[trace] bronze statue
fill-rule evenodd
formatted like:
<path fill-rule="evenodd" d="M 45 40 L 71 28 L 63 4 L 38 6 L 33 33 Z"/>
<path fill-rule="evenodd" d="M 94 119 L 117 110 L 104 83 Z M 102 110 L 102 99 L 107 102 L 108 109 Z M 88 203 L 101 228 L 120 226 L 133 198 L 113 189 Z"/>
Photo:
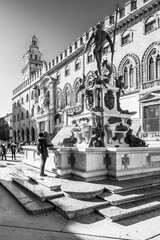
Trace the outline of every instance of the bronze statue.
<path fill-rule="evenodd" d="M 139 138 L 134 135 L 133 134 L 133 130 L 131 129 L 130 128 L 126 134 L 126 137 L 124 139 L 125 143 L 129 144 L 130 147 L 147 147 L 147 145 L 145 141 Z"/>
<path fill-rule="evenodd" d="M 120 97 L 121 93 L 124 94 L 124 86 L 125 88 L 124 83 L 122 80 L 123 80 L 123 76 L 119 76 L 117 80 L 116 78 L 116 87 L 120 88 L 119 89 L 116 94 L 117 96 L 117 111 L 118 111 L 123 114 L 129 114 L 131 113 L 127 110 L 122 110 L 120 106 Z"/>
<path fill-rule="evenodd" d="M 85 52 L 88 50 L 91 44 L 94 44 L 95 46 L 93 53 L 94 53 L 94 56 L 97 62 L 97 66 L 99 74 L 101 75 L 101 63 L 102 59 L 103 51 L 104 44 L 106 40 L 108 41 L 112 52 L 114 51 L 113 44 L 110 36 L 107 32 L 102 29 L 102 24 L 97 24 L 95 31 L 92 34 L 86 45 Z"/>

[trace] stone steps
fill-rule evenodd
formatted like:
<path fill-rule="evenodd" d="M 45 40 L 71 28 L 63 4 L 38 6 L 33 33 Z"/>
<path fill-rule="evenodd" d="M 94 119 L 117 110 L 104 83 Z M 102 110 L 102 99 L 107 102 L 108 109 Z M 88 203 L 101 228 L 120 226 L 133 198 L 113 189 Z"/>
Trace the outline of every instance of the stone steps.
<path fill-rule="evenodd" d="M 103 201 L 97 198 L 85 200 L 82 200 L 68 197 L 64 196 L 66 197 L 57 198 L 49 200 L 49 202 L 53 204 L 55 206 L 55 210 L 57 211 L 66 218 L 68 219 L 72 219 L 78 217 L 87 215 L 92 213 L 95 212 L 95 208 L 102 207 L 102 206 L 105 207 L 109 204 L 107 203 L 109 202 Z"/>
<path fill-rule="evenodd" d="M 33 214 L 33 215 L 42 213 L 51 211 L 54 209 L 54 205 L 47 202 L 43 202 L 35 197 L 31 194 L 18 186 L 11 181 L 1 181 L 1 185 L 17 200 L 20 204 L 29 214 Z"/>
<path fill-rule="evenodd" d="M 148 187 L 141 189 L 134 190 L 120 193 L 119 194 L 115 194 L 108 192 L 104 192 L 98 196 L 100 198 L 104 200 L 109 202 L 111 206 L 112 205 L 119 205 L 124 203 L 133 202 L 143 199 L 149 198 L 160 195 L 160 186 L 156 186 L 152 187 Z"/>
<path fill-rule="evenodd" d="M 127 218 L 154 210 L 160 208 L 160 196 L 144 200 L 123 204 L 116 206 L 110 206 L 106 207 L 98 208 L 95 209 L 96 213 L 100 214 L 102 216 L 111 220 L 112 221 L 117 221 L 122 219 Z"/>
<path fill-rule="evenodd" d="M 59 190 L 51 191 L 46 187 L 35 183 L 35 181 L 33 182 L 29 182 L 29 179 L 28 181 L 23 179 L 18 178 L 14 178 L 14 176 L 12 179 L 14 182 L 22 187 L 26 190 L 33 194 L 33 195 L 37 197 L 42 201 L 46 201 L 48 199 L 59 197 L 64 195 L 63 194 L 62 191 Z"/>
<path fill-rule="evenodd" d="M 120 193 L 129 191 L 134 190 L 140 189 L 149 188 L 153 186 L 157 186 L 160 185 L 160 176 L 151 176 L 151 177 L 127 180 L 120 181 L 108 180 L 101 180 L 96 182 L 96 184 L 99 184 L 104 186 L 107 191 L 114 193 Z"/>

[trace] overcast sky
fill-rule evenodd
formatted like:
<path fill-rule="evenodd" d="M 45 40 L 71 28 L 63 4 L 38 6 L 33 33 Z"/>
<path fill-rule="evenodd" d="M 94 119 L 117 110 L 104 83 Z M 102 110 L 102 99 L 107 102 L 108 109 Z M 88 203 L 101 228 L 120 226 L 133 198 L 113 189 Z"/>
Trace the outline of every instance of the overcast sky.
<path fill-rule="evenodd" d="M 28 49 L 33 33 L 37 36 L 40 50 L 42 54 L 42 60 L 49 62 L 65 49 L 91 27 L 95 26 L 98 21 L 103 21 L 105 17 L 113 13 L 117 3 L 122 7 L 128 0 L 0 0 L 0 76 L 0 117 L 4 116 L 8 113 L 12 111 L 12 92 L 18 85 L 22 83 L 22 75 L 21 71 L 23 66 L 22 56 Z"/>

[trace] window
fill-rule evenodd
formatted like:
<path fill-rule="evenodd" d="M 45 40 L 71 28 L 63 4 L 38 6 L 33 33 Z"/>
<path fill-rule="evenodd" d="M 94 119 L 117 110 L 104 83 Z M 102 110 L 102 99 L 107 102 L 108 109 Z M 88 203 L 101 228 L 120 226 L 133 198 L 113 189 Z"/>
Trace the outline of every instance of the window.
<path fill-rule="evenodd" d="M 21 116 L 21 120 L 23 120 L 24 119 L 24 115 L 22 111 Z"/>
<path fill-rule="evenodd" d="M 65 90 L 65 102 L 66 106 L 70 106 L 70 91 L 68 85 Z"/>
<path fill-rule="evenodd" d="M 56 57 L 56 63 L 58 63 L 58 57 Z"/>
<path fill-rule="evenodd" d="M 16 116 L 14 114 L 14 122 L 16 122 Z"/>
<path fill-rule="evenodd" d="M 92 52 L 90 51 L 87 56 L 87 63 L 89 63 L 93 61 L 93 59 Z"/>
<path fill-rule="evenodd" d="M 75 69 L 76 71 L 80 69 L 80 60 L 79 59 L 75 61 Z"/>
<path fill-rule="evenodd" d="M 132 60 L 128 59 L 125 63 L 123 70 L 123 74 L 124 84 L 125 89 L 129 90 L 127 91 L 133 90 L 137 87 L 136 80 L 136 68 L 134 62 Z"/>
<path fill-rule="evenodd" d="M 62 52 L 60 55 L 60 58 L 62 61 L 63 57 Z"/>
<path fill-rule="evenodd" d="M 156 59 L 156 79 L 160 79 L 160 55 L 158 55 Z"/>
<path fill-rule="evenodd" d="M 27 109 L 26 114 L 26 119 L 30 118 L 29 117 L 29 113 Z"/>
<path fill-rule="evenodd" d="M 32 89 L 31 95 L 31 99 L 33 99 L 33 91 Z"/>
<path fill-rule="evenodd" d="M 112 15 L 113 16 L 109 16 L 109 25 L 115 24 L 114 23 L 114 16 Z"/>
<path fill-rule="evenodd" d="M 75 103 L 79 103 L 80 101 L 80 94 L 79 89 L 80 83 L 78 80 L 75 85 Z M 81 80 L 82 82 L 82 79 Z"/>
<path fill-rule="evenodd" d="M 21 100 L 21 104 L 24 104 L 24 100 L 22 96 Z"/>
<path fill-rule="evenodd" d="M 144 131 L 149 132 L 151 132 L 160 131 L 160 105 L 156 104 L 158 105 L 154 105 L 146 106 L 143 108 L 143 127 Z"/>
<path fill-rule="evenodd" d="M 75 51 L 77 48 L 77 42 L 75 42 Z"/>
<path fill-rule="evenodd" d="M 29 95 L 27 93 L 26 98 L 26 102 L 30 101 L 29 100 Z"/>
<path fill-rule="evenodd" d="M 35 60 L 39 59 L 38 58 L 36 54 L 35 56 Z"/>
<path fill-rule="evenodd" d="M 31 110 L 31 115 L 33 118 L 34 114 L 34 105 Z"/>
<path fill-rule="evenodd" d="M 133 34 L 132 30 L 128 30 L 124 32 L 123 33 L 121 37 L 121 44 L 122 46 L 126 44 L 131 42 L 133 38 Z"/>
<path fill-rule="evenodd" d="M 57 109 L 61 109 L 61 101 L 62 95 L 60 91 L 61 90 L 57 90 Z"/>
<path fill-rule="evenodd" d="M 80 45 L 84 44 L 83 43 L 83 38 L 81 36 L 80 41 Z"/>
<path fill-rule="evenodd" d="M 137 9 L 137 1 L 136 0 L 132 0 L 131 3 L 131 11 L 135 11 L 133 10 Z"/>
<path fill-rule="evenodd" d="M 87 31 L 86 33 L 86 41 L 87 41 L 89 37 L 89 33 Z"/>
<path fill-rule="evenodd" d="M 65 50 L 65 57 L 67 57 L 67 50 Z"/>
<path fill-rule="evenodd" d="M 154 80 L 154 61 L 152 57 L 151 57 L 149 61 L 149 81 Z"/>
<path fill-rule="evenodd" d="M 147 20 L 145 23 L 145 33 L 147 33 L 153 31 L 155 28 L 156 30 L 156 21 L 155 17 L 151 17 L 148 19 Z"/>
<path fill-rule="evenodd" d="M 72 53 L 72 47 L 71 45 L 69 49 L 70 53 Z"/>
<path fill-rule="evenodd" d="M 124 84 L 125 88 L 128 88 L 128 68 L 126 66 L 124 69 Z"/>
<path fill-rule="evenodd" d="M 68 65 L 65 69 L 65 76 L 68 76 L 70 73 L 70 69 Z"/>
<path fill-rule="evenodd" d="M 119 15 L 120 13 L 119 17 L 122 18 L 125 16 L 125 8 L 121 9 L 120 10 Z"/>

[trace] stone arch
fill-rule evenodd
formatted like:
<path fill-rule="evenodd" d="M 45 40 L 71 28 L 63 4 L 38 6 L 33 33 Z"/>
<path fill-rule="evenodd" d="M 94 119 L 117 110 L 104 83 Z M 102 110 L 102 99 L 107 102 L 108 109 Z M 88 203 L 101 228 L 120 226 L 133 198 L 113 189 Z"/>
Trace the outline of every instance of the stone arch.
<path fill-rule="evenodd" d="M 142 82 L 146 82 L 148 78 L 148 60 L 151 54 L 151 52 L 152 54 L 154 50 L 157 51 L 160 55 L 160 41 L 156 41 L 156 42 L 151 43 L 148 47 L 144 53 L 142 57 Z"/>
<path fill-rule="evenodd" d="M 132 62 L 135 69 L 135 80 L 136 88 L 139 88 L 140 82 L 140 61 L 137 55 L 132 53 L 128 53 L 130 54 L 125 55 L 121 61 L 118 67 L 118 73 L 119 75 L 123 75 L 123 70 L 127 61 L 131 61 Z"/>
<path fill-rule="evenodd" d="M 21 134 L 21 140 L 24 141 L 25 141 L 25 133 L 23 128 L 22 127 Z"/>
<path fill-rule="evenodd" d="M 31 129 L 31 141 L 35 142 L 35 130 L 33 126 Z"/>

